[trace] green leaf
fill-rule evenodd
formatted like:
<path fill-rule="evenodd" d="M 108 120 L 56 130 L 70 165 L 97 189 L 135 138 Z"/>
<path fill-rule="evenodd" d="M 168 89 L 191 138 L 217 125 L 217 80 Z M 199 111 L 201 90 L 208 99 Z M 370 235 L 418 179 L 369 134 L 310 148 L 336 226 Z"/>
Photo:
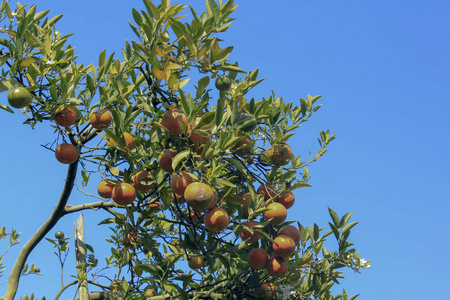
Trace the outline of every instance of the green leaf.
<path fill-rule="evenodd" d="M 11 113 L 14 113 L 14 111 L 8 106 L 4 104 L 0 104 L 0 108 L 5 110 Z"/>
<path fill-rule="evenodd" d="M 206 4 L 207 10 L 209 15 L 214 17 L 215 23 L 218 24 L 220 19 L 220 12 L 219 8 L 217 4 L 214 0 L 207 0 Z"/>
<path fill-rule="evenodd" d="M 336 212 L 329 207 L 328 206 L 329 213 L 332 219 L 335 226 L 338 226 L 339 224 L 339 218 Z"/>
<path fill-rule="evenodd" d="M 292 191 L 299 188 L 306 187 L 311 187 L 313 186 L 303 181 L 299 181 L 301 182 L 296 182 L 296 183 L 292 185 L 285 189 L 288 191 Z"/>
<path fill-rule="evenodd" d="M 227 158 L 227 162 L 228 161 L 241 173 L 245 175 L 247 175 L 247 171 L 242 163 L 238 160 L 234 158 Z"/>
<path fill-rule="evenodd" d="M 205 76 L 198 81 L 198 85 L 196 93 L 196 98 L 199 99 L 204 92 L 210 81 L 210 80 L 209 76 Z"/>
<path fill-rule="evenodd" d="M 217 102 L 215 118 L 215 124 L 218 128 L 222 122 L 224 113 L 223 101 L 224 103 L 223 99 L 218 99 Z"/>
<path fill-rule="evenodd" d="M 345 226 L 350 218 L 352 216 L 353 212 L 349 212 L 347 213 L 342 217 L 340 221 L 339 228 L 341 228 Z"/>
<path fill-rule="evenodd" d="M 190 154 L 190 150 L 185 150 L 179 153 L 173 158 L 172 165 L 173 170 L 176 170 L 176 168 L 180 162 Z"/>
<path fill-rule="evenodd" d="M 238 67 L 233 65 L 223 65 L 219 67 L 220 70 L 227 71 L 233 71 L 243 73 L 247 73 Z"/>
<path fill-rule="evenodd" d="M 356 225 L 359 223 L 357 222 L 353 222 L 349 224 L 344 227 L 342 231 L 342 234 L 344 234 Z"/>
<path fill-rule="evenodd" d="M 338 228 L 334 225 L 329 222 L 330 227 L 332 230 L 337 240 L 339 240 L 339 238 L 340 234 Z"/>

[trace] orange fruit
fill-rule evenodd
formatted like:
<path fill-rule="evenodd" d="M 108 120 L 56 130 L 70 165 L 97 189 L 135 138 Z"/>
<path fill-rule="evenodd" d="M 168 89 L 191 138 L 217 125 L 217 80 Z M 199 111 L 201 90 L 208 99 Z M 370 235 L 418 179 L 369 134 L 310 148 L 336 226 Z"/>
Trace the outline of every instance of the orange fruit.
<path fill-rule="evenodd" d="M 153 183 L 149 182 L 154 180 L 153 176 L 150 172 L 146 171 L 140 171 L 133 176 L 132 177 L 132 181 L 135 188 L 137 190 L 141 192 L 145 192 L 149 191 L 154 188 L 155 184 L 156 183 Z"/>
<path fill-rule="evenodd" d="M 156 208 L 157 211 L 159 211 L 163 209 L 163 205 L 160 201 L 157 201 L 150 203 L 146 206 L 151 209 L 152 208 Z"/>
<path fill-rule="evenodd" d="M 76 123 L 77 118 L 77 114 L 75 108 L 70 106 L 56 114 L 55 119 L 55 123 L 60 126 L 65 127 L 69 127 Z"/>
<path fill-rule="evenodd" d="M 248 262 L 251 267 L 255 269 L 261 269 L 265 268 L 267 263 L 269 259 L 268 253 L 264 249 L 260 248 L 254 248 L 249 252 L 248 257 Z"/>
<path fill-rule="evenodd" d="M 276 196 L 278 193 L 274 185 L 270 184 L 266 184 L 268 185 L 261 185 L 257 190 L 257 194 L 262 194 L 264 195 L 264 199 L 267 200 L 271 198 Z M 276 201 L 276 198 L 275 199 Z"/>
<path fill-rule="evenodd" d="M 7 99 L 9 104 L 13 107 L 18 109 L 23 108 L 29 105 L 32 99 L 32 95 L 31 94 L 26 88 L 22 87 L 15 87 L 10 90 L 7 95 Z"/>
<path fill-rule="evenodd" d="M 276 144 L 272 146 L 269 150 L 269 157 L 272 163 L 278 166 L 280 166 L 288 164 L 292 158 L 293 154 L 291 149 L 287 144 L 281 143 L 283 144 Z"/>
<path fill-rule="evenodd" d="M 251 139 L 249 137 L 245 136 L 243 138 L 236 143 L 233 147 L 234 150 L 237 150 L 237 153 L 242 155 L 247 154 L 251 152 L 253 147 L 253 143 Z"/>
<path fill-rule="evenodd" d="M 289 192 L 277 198 L 276 202 L 277 202 L 283 205 L 287 209 L 288 209 L 293 206 L 295 201 L 295 197 L 293 193 L 291 192 Z"/>
<path fill-rule="evenodd" d="M 252 201 L 251 194 L 249 193 L 245 193 L 242 197 L 245 202 L 247 203 L 246 205 L 242 205 L 243 211 L 243 215 L 246 219 L 248 216 L 248 210 L 249 206 Z"/>
<path fill-rule="evenodd" d="M 286 258 L 291 256 L 295 251 L 295 247 L 296 245 L 294 239 L 289 236 L 285 235 L 278 235 L 273 241 L 272 247 L 276 255 L 282 257 Z"/>
<path fill-rule="evenodd" d="M 275 278 L 278 278 L 283 276 L 287 273 L 288 269 L 288 263 L 286 259 L 282 257 L 276 256 L 271 258 L 270 258 L 266 265 L 266 268 L 269 275 Z"/>
<path fill-rule="evenodd" d="M 102 130 L 108 128 L 112 122 L 113 117 L 112 116 L 111 112 L 105 109 L 101 109 L 97 111 L 92 113 L 90 117 L 90 122 L 93 128 L 97 129 L 98 130 Z"/>
<path fill-rule="evenodd" d="M 178 174 L 173 175 L 171 182 L 171 186 L 173 191 L 174 192 L 178 195 L 183 196 L 186 189 L 188 185 L 194 182 L 196 180 L 187 172 L 183 171 Z"/>
<path fill-rule="evenodd" d="M 288 225 L 284 227 L 283 228 L 280 232 L 280 235 L 286 235 L 291 237 L 294 241 L 295 245 L 298 245 L 301 239 L 300 230 L 295 227 L 296 226 L 290 225 Z"/>
<path fill-rule="evenodd" d="M 98 192 L 98 194 L 102 197 L 107 199 L 112 197 L 112 191 L 116 184 L 113 182 L 109 180 L 105 179 L 105 180 L 100 181 L 97 188 Z"/>
<path fill-rule="evenodd" d="M 58 145 L 55 151 L 55 156 L 58 161 L 64 164 L 71 164 L 77 161 L 79 157 L 79 153 L 77 149 L 74 145 L 67 143 L 63 143 L 59 145 Z"/>
<path fill-rule="evenodd" d="M 214 208 L 206 212 L 204 216 L 204 222 L 205 226 L 209 231 L 218 232 L 223 230 L 228 227 L 229 221 L 229 217 L 227 212 L 223 209 L 218 207 L 214 207 Z"/>
<path fill-rule="evenodd" d="M 190 268 L 194 270 L 198 269 L 202 267 L 204 262 L 204 258 L 200 255 L 190 255 L 188 260 L 188 264 Z"/>
<path fill-rule="evenodd" d="M 166 149 L 162 151 L 158 158 L 158 161 L 160 166 L 162 170 L 169 173 L 173 173 L 174 171 L 173 167 L 172 169 L 172 164 L 173 158 L 179 153 L 175 150 L 171 149 Z M 178 170 L 179 166 L 179 164 L 177 167 Z"/>
<path fill-rule="evenodd" d="M 208 209 L 213 202 L 214 198 L 214 192 L 210 186 L 204 183 L 198 182 L 193 182 L 187 186 L 184 192 L 184 198 L 188 205 L 195 209 L 202 211 Z"/>
<path fill-rule="evenodd" d="M 275 295 L 275 286 L 273 283 L 269 282 L 270 283 L 264 283 L 259 286 L 256 291 L 256 294 L 259 300 L 260 299 L 267 300 L 272 299 Z"/>
<path fill-rule="evenodd" d="M 199 129 L 193 129 L 191 133 L 188 138 L 195 144 L 202 144 L 206 142 L 210 139 L 210 135 L 211 131 L 210 130 L 206 131 Z"/>
<path fill-rule="evenodd" d="M 134 146 L 134 140 L 132 136 L 128 132 L 124 132 L 123 135 L 125 142 L 125 148 L 128 150 L 132 150 Z M 117 146 L 118 144 L 119 143 L 111 138 L 109 142 L 109 146 Z M 126 154 L 126 153 L 122 151 L 121 153 L 122 155 Z"/>
<path fill-rule="evenodd" d="M 253 243 L 257 242 L 260 238 L 260 236 L 255 232 L 251 233 L 248 231 L 244 229 L 239 233 L 242 241 L 248 240 L 248 243 Z M 257 225 L 258 225 L 258 223 L 254 221 L 249 221 L 243 224 L 250 228 L 251 228 Z"/>
<path fill-rule="evenodd" d="M 128 205 L 134 202 L 134 201 L 136 197 L 136 193 L 135 189 L 131 184 L 127 183 L 118 183 L 114 188 L 112 192 L 112 197 L 113 201 L 119 205 Z"/>
<path fill-rule="evenodd" d="M 190 126 L 187 118 L 183 111 L 179 109 L 172 109 L 167 111 L 164 115 L 162 119 L 162 125 L 167 128 L 168 133 L 171 135 L 180 135 L 181 133 L 185 133 L 189 131 L 190 130 Z"/>
<path fill-rule="evenodd" d="M 214 192 L 214 196 L 213 200 L 211 204 L 208 208 L 209 209 L 210 209 L 214 208 L 217 204 L 218 200 L 218 196 L 216 192 Z"/>
<path fill-rule="evenodd" d="M 286 220 L 287 216 L 287 210 L 282 204 L 274 202 L 276 203 L 271 203 L 266 207 L 270 210 L 268 210 L 263 213 L 265 221 L 266 220 L 273 219 L 269 222 L 274 225 L 278 225 L 282 223 Z"/>

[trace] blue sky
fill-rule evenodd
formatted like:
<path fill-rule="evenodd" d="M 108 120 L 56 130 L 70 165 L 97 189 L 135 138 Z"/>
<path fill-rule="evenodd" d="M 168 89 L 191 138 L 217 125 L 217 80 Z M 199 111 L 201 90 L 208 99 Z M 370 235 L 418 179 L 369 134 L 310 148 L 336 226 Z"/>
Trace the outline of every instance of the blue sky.
<path fill-rule="evenodd" d="M 360 299 L 438 299 L 447 293 L 450 263 L 444 252 L 450 247 L 449 235 L 450 223 L 447 213 L 449 209 L 449 123 L 447 113 L 450 108 L 450 41 L 449 2 L 444 0 L 412 1 L 401 0 L 395 1 L 309 1 L 235 1 L 239 6 L 234 15 L 237 19 L 223 38 L 225 44 L 236 46 L 230 59 L 239 61 L 241 69 L 250 70 L 258 68 L 265 81 L 251 92 L 255 99 L 269 96 L 272 90 L 286 100 L 297 102 L 308 94 L 324 96 L 319 101 L 323 106 L 314 117 L 301 128 L 290 142 L 295 154 L 305 158 L 319 149 L 316 137 L 321 129 L 336 132 L 337 139 L 331 143 L 325 156 L 310 167 L 312 187 L 296 191 L 296 202 L 289 215 L 305 225 L 327 226 L 329 219 L 327 207 L 332 207 L 340 216 L 349 211 L 355 211 L 352 220 L 360 222 L 352 231 L 351 240 L 364 258 L 371 260 L 372 267 L 361 274 L 346 271 L 342 286 L 351 294 L 361 293 Z M 3 207 L 0 226 L 13 227 L 22 233 L 23 244 L 50 214 L 59 196 L 67 167 L 55 162 L 53 154 L 39 145 L 52 141 L 52 131 L 46 122 L 33 131 L 23 124 L 23 116 L 2 111 L 0 119 L 2 146 L 0 150 L 2 171 L 0 175 Z M 102 49 L 119 52 L 125 41 L 135 38 L 127 24 L 132 7 L 142 8 L 140 1 L 71 1 L 39 0 L 38 10 L 51 9 L 50 15 L 65 14 L 57 27 L 61 33 L 77 33 L 70 40 L 79 55 L 79 61 L 88 64 L 96 61 Z M 58 289 L 57 261 L 50 244 L 45 242 L 38 246 L 30 259 L 42 269 L 43 277 L 26 277 L 21 282 L 19 294 L 34 292 L 40 296 L 54 297 Z M 103 216 L 88 211 L 84 217 L 93 229 L 86 233 L 88 243 L 95 244 L 110 234 L 105 227 L 94 228 Z M 71 236 L 76 216 L 67 216 L 52 232 L 62 230 Z M 79 205 L 87 200 L 75 190 L 70 203 Z M 9 270 L 18 250 L 13 248 L 8 254 L 6 262 Z M 204 1 L 191 1 L 198 12 L 204 10 Z M 96 247 L 96 256 L 101 257 L 110 250 Z M 4 294 L 7 285 L 0 285 L 0 295 Z M 73 270 L 73 261 L 68 261 L 68 272 Z M 0 103 L 6 103 L 6 94 L 2 94 Z M 47 285 L 54 280 L 55 286 Z"/>

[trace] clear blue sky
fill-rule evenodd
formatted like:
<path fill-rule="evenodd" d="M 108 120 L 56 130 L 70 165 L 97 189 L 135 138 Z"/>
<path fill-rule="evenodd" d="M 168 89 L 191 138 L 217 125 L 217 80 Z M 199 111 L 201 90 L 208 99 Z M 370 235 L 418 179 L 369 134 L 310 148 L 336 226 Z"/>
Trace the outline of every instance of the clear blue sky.
<path fill-rule="evenodd" d="M 443 299 L 448 293 L 450 263 L 444 252 L 449 248 L 449 158 L 450 62 L 450 22 L 448 17 L 450 2 L 442 0 L 413 1 L 409 0 L 387 1 L 342 1 L 320 0 L 263 1 L 235 0 L 239 7 L 234 15 L 237 19 L 224 36 L 225 43 L 236 46 L 230 60 L 239 60 L 241 68 L 247 70 L 260 69 L 260 76 L 267 79 L 251 93 L 255 99 L 267 96 L 274 90 L 279 97 L 296 102 L 307 94 L 324 96 L 319 102 L 324 105 L 313 118 L 300 129 L 290 143 L 296 154 L 307 158 L 309 149 L 314 153 L 319 149 L 316 137 L 321 129 L 335 131 L 338 138 L 330 144 L 328 153 L 310 168 L 312 188 L 296 190 L 296 202 L 289 214 L 304 224 L 326 226 L 329 220 L 327 206 L 331 207 L 340 215 L 354 210 L 352 220 L 360 222 L 352 231 L 351 240 L 363 257 L 371 260 L 372 268 L 358 275 L 347 271 L 343 285 L 350 294 L 361 293 L 360 299 Z M 13 227 L 23 233 L 21 241 L 25 242 L 50 214 L 60 194 L 66 167 L 56 162 L 52 153 L 39 146 L 53 140 L 49 123 L 41 124 L 34 131 L 22 124 L 24 116 L 0 111 L 1 163 L 0 183 L 3 203 L 0 226 Z M 76 33 L 71 42 L 83 63 L 95 62 L 103 49 L 119 52 L 125 40 L 135 38 L 127 24 L 133 6 L 142 8 L 140 1 L 82 0 L 76 1 L 38 0 L 38 10 L 52 9 L 50 15 L 65 14 L 58 27 L 61 33 Z M 26 277 L 21 281 L 19 295 L 33 291 L 39 296 L 53 297 L 59 288 L 57 260 L 49 243 L 43 242 L 29 259 L 41 268 L 43 277 Z M 109 234 L 106 227 L 95 227 L 104 215 L 85 213 L 86 223 L 93 227 L 86 233 L 87 243 L 96 245 Z M 51 233 L 61 229 L 71 236 L 77 215 L 69 215 Z M 70 204 L 79 204 L 89 201 L 75 191 Z M 18 249 L 11 249 L 6 260 L 9 271 Z M 191 2 L 198 11 L 204 9 L 204 0 Z M 96 255 L 100 258 L 110 250 L 96 247 Z M 72 257 L 65 277 L 75 271 Z M 0 285 L 0 295 L 4 294 L 7 285 Z M 6 103 L 6 94 L 2 94 L 0 103 Z"/>

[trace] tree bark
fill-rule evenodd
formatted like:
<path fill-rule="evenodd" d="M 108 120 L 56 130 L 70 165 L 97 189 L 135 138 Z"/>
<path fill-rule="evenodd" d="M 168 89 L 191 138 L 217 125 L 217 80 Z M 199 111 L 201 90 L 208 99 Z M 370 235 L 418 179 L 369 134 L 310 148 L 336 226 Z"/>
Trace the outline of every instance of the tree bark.
<path fill-rule="evenodd" d="M 65 181 L 65 184 L 61 194 L 60 198 L 51 215 L 47 220 L 26 243 L 21 250 L 9 277 L 7 290 L 6 291 L 5 300 L 14 300 L 18 287 L 21 274 L 28 257 L 35 247 L 56 224 L 63 214 L 64 208 L 66 205 L 74 185 L 74 183 L 76 176 L 78 163 L 78 159 L 77 161 L 69 165 Z"/>

